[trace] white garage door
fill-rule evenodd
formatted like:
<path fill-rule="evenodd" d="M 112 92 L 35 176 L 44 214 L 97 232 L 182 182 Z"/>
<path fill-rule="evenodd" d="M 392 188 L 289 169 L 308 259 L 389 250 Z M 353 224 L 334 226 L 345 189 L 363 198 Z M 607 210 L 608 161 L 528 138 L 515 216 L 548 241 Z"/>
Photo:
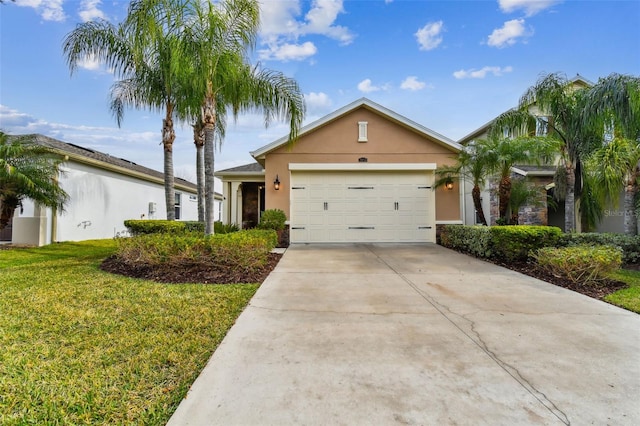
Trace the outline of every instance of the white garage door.
<path fill-rule="evenodd" d="M 415 171 L 291 171 L 291 207 L 290 234 L 291 242 L 297 243 L 310 242 L 435 242 L 435 231 L 434 192 L 431 188 L 433 180 L 433 171 Z"/>

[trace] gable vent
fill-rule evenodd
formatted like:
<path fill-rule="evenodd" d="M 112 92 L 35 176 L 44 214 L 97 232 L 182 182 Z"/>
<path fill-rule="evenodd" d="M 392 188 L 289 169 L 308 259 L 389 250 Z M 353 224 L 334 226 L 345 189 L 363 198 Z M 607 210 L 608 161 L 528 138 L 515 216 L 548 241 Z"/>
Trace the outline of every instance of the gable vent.
<path fill-rule="evenodd" d="M 368 122 L 360 121 L 362 122 L 358 122 L 358 142 L 367 142 L 368 140 L 368 127 L 367 129 Z"/>

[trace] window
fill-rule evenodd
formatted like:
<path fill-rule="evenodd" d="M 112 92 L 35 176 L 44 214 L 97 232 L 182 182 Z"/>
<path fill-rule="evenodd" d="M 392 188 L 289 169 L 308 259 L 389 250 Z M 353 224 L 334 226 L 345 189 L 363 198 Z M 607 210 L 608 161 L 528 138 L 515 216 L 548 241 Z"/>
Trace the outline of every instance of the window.
<path fill-rule="evenodd" d="M 549 117 L 543 116 L 540 116 L 536 117 L 536 136 L 546 136 L 548 132 L 548 125 Z"/>
<path fill-rule="evenodd" d="M 178 220 L 181 218 L 181 194 L 177 192 L 175 194 L 175 219 Z"/>
<path fill-rule="evenodd" d="M 358 138 L 358 142 L 366 142 L 368 141 L 367 128 L 368 122 L 358 122 L 358 131 L 359 129 Z"/>

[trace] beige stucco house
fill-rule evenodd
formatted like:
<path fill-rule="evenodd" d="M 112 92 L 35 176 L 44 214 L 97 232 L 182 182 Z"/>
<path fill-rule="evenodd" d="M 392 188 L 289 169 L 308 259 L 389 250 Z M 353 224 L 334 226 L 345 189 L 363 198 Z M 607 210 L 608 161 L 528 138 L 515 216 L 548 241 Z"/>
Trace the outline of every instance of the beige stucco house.
<path fill-rule="evenodd" d="M 215 173 L 223 182 L 223 222 L 237 224 L 242 227 L 254 227 L 264 209 L 281 209 L 287 214 L 291 243 L 326 242 L 435 242 L 437 225 L 463 223 L 463 192 L 456 181 L 450 188 L 441 187 L 434 190 L 435 169 L 439 166 L 452 163 L 461 146 L 456 142 L 363 97 L 302 128 L 296 143 L 290 146 L 285 136 L 251 153 L 257 162 Z"/>

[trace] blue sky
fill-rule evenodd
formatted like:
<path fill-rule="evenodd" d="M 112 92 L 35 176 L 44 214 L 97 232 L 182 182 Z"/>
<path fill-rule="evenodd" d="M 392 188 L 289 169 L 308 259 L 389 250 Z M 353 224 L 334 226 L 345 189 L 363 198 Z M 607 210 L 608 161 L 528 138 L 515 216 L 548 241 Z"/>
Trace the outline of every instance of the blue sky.
<path fill-rule="evenodd" d="M 613 72 L 640 75 L 640 0 L 613 1 L 495 0 L 458 1 L 402 0 L 313 0 L 262 0 L 262 30 L 253 58 L 265 67 L 282 71 L 299 82 L 307 103 L 306 124 L 364 96 L 456 141 L 516 104 L 520 95 L 543 73 L 563 72 L 571 78 L 578 73 L 593 82 Z M 161 113 L 128 110 L 119 129 L 108 109 L 108 91 L 115 78 L 102 66 L 88 62 L 71 77 L 62 54 L 62 39 L 81 22 L 101 18 L 117 23 L 125 17 L 128 1 L 110 0 L 18 0 L 0 5 L 0 129 L 10 134 L 39 133 L 121 157 L 162 171 Z M 251 162 L 250 152 L 286 134 L 287 127 L 277 122 L 265 130 L 261 116 L 249 114 L 229 124 L 226 140 L 215 161 L 217 170 Z M 178 124 L 174 155 L 176 175 L 195 181 L 195 154 L 190 126 Z"/>

